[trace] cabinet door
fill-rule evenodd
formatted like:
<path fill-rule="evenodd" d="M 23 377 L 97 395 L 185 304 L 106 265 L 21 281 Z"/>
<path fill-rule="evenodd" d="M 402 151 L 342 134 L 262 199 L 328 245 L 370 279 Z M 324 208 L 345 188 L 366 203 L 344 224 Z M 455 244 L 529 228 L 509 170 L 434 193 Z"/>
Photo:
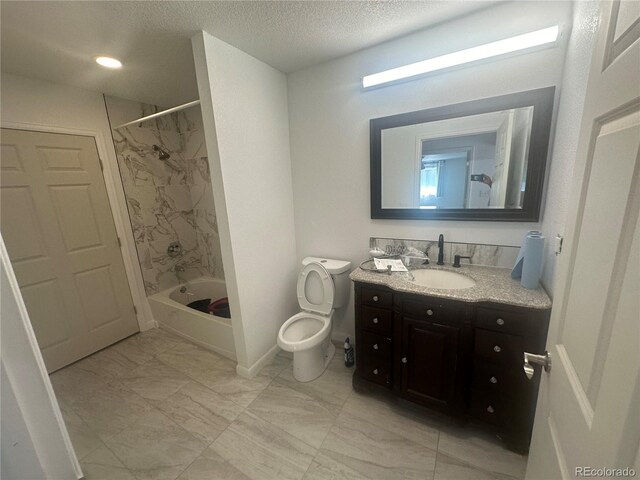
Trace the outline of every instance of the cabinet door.
<path fill-rule="evenodd" d="M 455 401 L 455 390 L 457 363 L 457 356 L 460 328 L 403 317 L 402 348 L 402 356 L 401 360 L 403 364 L 402 383 L 402 391 L 404 396 L 414 401 L 432 405 L 438 405 L 447 409 L 453 408 Z"/>

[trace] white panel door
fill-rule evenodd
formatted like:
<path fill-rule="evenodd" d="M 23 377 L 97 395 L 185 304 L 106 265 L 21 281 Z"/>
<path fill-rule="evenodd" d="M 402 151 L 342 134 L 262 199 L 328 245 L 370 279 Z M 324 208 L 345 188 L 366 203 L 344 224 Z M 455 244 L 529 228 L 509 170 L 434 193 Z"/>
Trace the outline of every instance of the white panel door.
<path fill-rule="evenodd" d="M 559 291 L 555 297 L 547 346 L 553 362 L 551 371 L 543 376 L 537 409 L 526 479 L 531 480 L 551 480 L 594 476 L 594 471 L 601 478 L 614 478 L 617 471 L 588 470 L 637 468 L 640 437 L 640 225 L 638 221 L 640 206 L 640 28 L 639 9 L 627 9 L 625 3 L 603 2 L 597 38 L 592 61 L 574 173 L 574 182 L 567 219 L 565 247 L 560 260 L 558 283 Z M 620 29 L 621 20 L 627 26 Z"/>
<path fill-rule="evenodd" d="M 138 331 L 138 327 L 94 140 L 91 137 L 2 129 L 0 165 L 0 227 L 48 372 L 54 371 Z"/>

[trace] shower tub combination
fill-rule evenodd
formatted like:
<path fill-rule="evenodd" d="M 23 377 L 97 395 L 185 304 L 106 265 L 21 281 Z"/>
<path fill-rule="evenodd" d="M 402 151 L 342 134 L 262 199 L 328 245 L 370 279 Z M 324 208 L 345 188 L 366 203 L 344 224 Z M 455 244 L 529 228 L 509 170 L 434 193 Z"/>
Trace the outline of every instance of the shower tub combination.
<path fill-rule="evenodd" d="M 209 277 L 201 277 L 178 286 L 170 288 L 149 297 L 148 298 L 154 317 L 161 327 L 171 332 L 235 361 L 236 355 L 232 327 L 233 318 L 226 318 L 201 312 L 186 306 L 193 301 L 209 298 L 214 301 L 227 296 L 225 280 Z"/>

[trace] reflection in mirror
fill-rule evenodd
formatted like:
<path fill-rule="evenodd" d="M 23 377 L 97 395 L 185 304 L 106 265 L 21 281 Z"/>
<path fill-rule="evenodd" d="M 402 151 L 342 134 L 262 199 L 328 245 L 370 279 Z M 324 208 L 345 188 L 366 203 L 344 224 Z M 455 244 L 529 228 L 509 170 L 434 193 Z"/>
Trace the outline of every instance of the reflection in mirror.
<path fill-rule="evenodd" d="M 370 121 L 371 163 L 371 219 L 423 219 L 509 221 L 538 221 L 541 207 L 555 93 L 555 86 L 376 118 Z"/>
<path fill-rule="evenodd" d="M 382 208 L 453 209 L 522 208 L 523 203 L 534 107 L 525 107 L 384 129 L 381 134 L 382 152 Z"/>

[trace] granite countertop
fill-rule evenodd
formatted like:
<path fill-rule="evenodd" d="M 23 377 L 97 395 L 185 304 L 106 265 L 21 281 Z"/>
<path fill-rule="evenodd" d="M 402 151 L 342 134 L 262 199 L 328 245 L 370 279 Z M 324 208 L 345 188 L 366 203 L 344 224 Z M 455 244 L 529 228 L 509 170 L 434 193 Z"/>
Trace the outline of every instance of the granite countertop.
<path fill-rule="evenodd" d="M 421 286 L 411 282 L 408 272 L 394 272 L 390 275 L 383 273 L 371 272 L 358 268 L 351 272 L 350 277 L 352 281 L 383 285 L 399 292 L 427 295 L 437 297 L 475 303 L 484 301 L 537 309 L 550 309 L 552 304 L 549 297 L 541 286 L 534 290 L 524 288 L 519 281 L 511 278 L 511 269 L 485 266 L 463 265 L 459 268 L 447 266 L 431 265 L 417 268 L 424 268 L 450 271 L 468 276 L 475 280 L 476 284 L 472 287 L 461 289 L 439 289 Z"/>

